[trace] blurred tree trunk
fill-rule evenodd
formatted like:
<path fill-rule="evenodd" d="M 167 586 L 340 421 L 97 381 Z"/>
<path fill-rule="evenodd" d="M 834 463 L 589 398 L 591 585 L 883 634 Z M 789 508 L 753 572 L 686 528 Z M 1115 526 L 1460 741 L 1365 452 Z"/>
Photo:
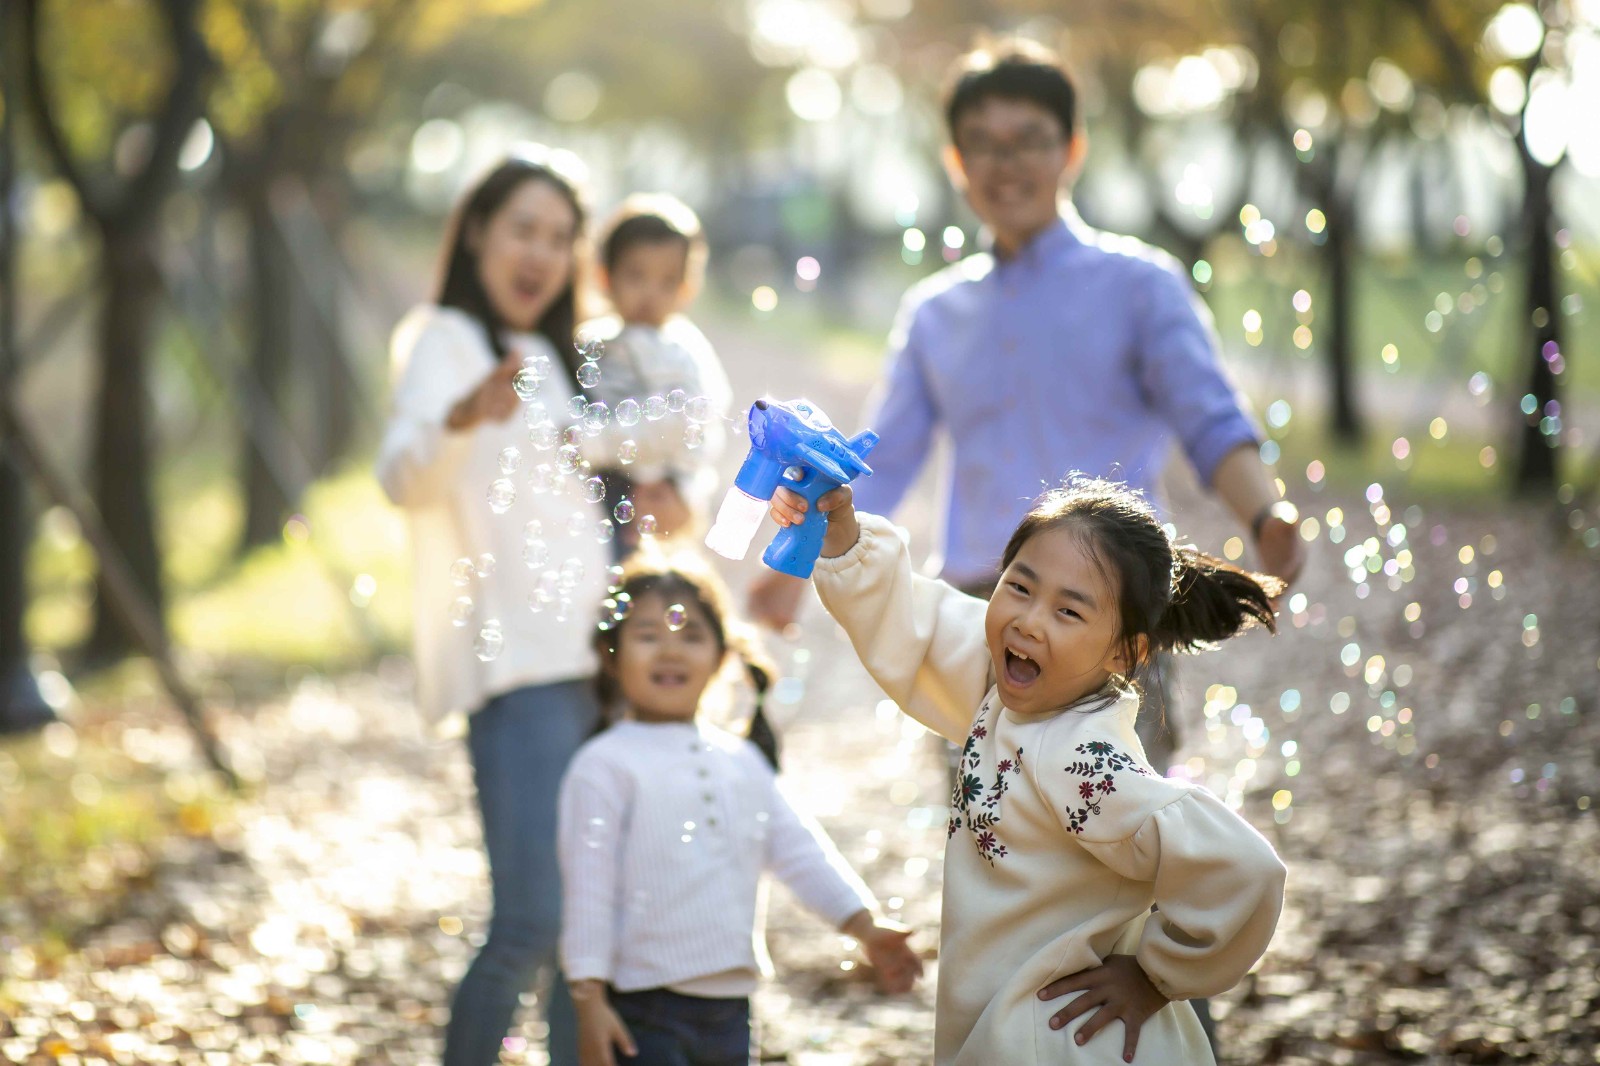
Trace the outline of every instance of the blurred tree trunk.
<path fill-rule="evenodd" d="M 28 664 L 28 650 L 24 634 L 24 617 L 27 604 L 26 561 L 34 530 L 20 465 L 8 454 L 4 430 L 0 430 L 0 734 L 29 730 L 46 724 L 55 716 L 42 697 Z M 14 192 L 16 152 L 14 106 L 0 110 L 0 393 L 13 397 L 17 377 L 15 272 L 17 237 Z M 4 71 L 3 99 L 14 102 L 20 95 L 16 71 L 18 21 L 13 10 L 0 11 L 0 70 Z"/>
<path fill-rule="evenodd" d="M 1516 401 L 1521 405 L 1524 396 L 1533 396 L 1534 411 L 1526 414 L 1520 405 L 1517 412 L 1524 417 L 1514 487 L 1520 493 L 1544 493 L 1555 488 L 1558 478 L 1558 454 L 1559 432 L 1545 433 L 1542 420 L 1548 415 L 1560 415 L 1559 379 L 1552 362 L 1561 349 L 1560 314 L 1555 243 L 1552 235 L 1556 224 L 1552 191 L 1554 168 L 1535 160 L 1528 149 L 1524 132 L 1516 140 L 1525 181 L 1525 192 L 1521 221 L 1523 253 L 1528 267 L 1524 307 L 1531 333 L 1527 338 L 1526 384 Z"/>
<path fill-rule="evenodd" d="M 307 176 L 306 227 L 315 227 L 315 246 L 303 243 L 295 254 L 299 268 L 294 272 L 295 284 L 304 295 L 302 320 L 305 328 L 299 346 L 306 353 L 314 388 L 312 402 L 316 415 L 314 469 L 320 474 L 330 472 L 348 453 L 354 440 L 360 398 L 351 377 L 356 371 L 350 361 L 342 326 L 346 311 L 342 269 L 342 228 L 349 211 L 349 197 L 342 174 Z"/>
<path fill-rule="evenodd" d="M 273 541 L 309 485 L 288 483 L 267 462 L 262 449 L 273 434 L 287 434 L 297 444 L 312 476 L 328 471 L 347 451 L 353 439 L 357 400 L 340 328 L 341 304 L 337 233 L 347 201 L 335 172 L 352 126 L 336 123 L 328 108 L 331 86 L 318 81 L 299 98 L 266 115 L 253 142 L 239 147 L 230 162 L 229 184 L 245 216 L 248 233 L 253 340 L 250 367 L 267 407 L 246 414 L 258 421 L 244 442 L 243 475 L 246 515 L 239 548 L 243 550 Z"/>
<path fill-rule="evenodd" d="M 166 0 L 158 5 L 173 54 L 172 79 L 152 121 L 148 152 L 141 163 L 118 171 L 121 180 L 89 177 L 68 147 L 63 121 L 47 85 L 39 0 L 22 0 L 28 105 L 36 132 L 49 158 L 75 191 L 83 211 L 100 239 L 100 279 L 104 297 L 97 339 L 101 384 L 94 417 L 93 478 L 95 501 L 113 544 L 125 555 L 135 586 L 159 619 L 164 599 L 152 501 L 146 372 L 154 311 L 159 289 L 155 251 L 161 209 L 177 178 L 176 159 L 186 136 L 203 111 L 203 83 L 213 63 L 198 28 L 198 0 Z M 85 651 L 95 660 L 121 655 L 136 646 L 135 638 L 112 608 L 103 576 L 98 576 L 93 630 Z"/>
<path fill-rule="evenodd" d="M 242 481 L 246 506 L 240 551 L 275 541 L 280 534 L 285 520 L 305 485 L 285 485 L 266 457 L 264 445 L 271 435 L 281 432 L 291 368 L 294 304 L 291 275 L 293 267 L 274 216 L 271 200 L 271 173 L 257 173 L 238 189 L 246 222 L 252 328 L 250 374 L 259 387 L 260 402 L 246 402 Z"/>
<path fill-rule="evenodd" d="M 151 443 L 147 390 L 148 350 L 160 291 L 155 254 L 156 231 L 147 223 L 112 223 L 101 226 L 101 281 L 104 297 L 99 329 L 101 379 L 94 420 L 92 492 L 101 517 L 128 563 L 137 584 L 158 617 L 164 613 L 164 591 L 152 496 Z M 97 579 L 95 622 L 86 650 L 91 659 L 113 658 L 136 646 L 121 619 L 109 607 L 103 579 Z"/>
<path fill-rule="evenodd" d="M 1336 440 L 1349 446 L 1361 443 L 1367 430 L 1355 389 L 1355 342 L 1354 329 L 1356 302 L 1354 274 L 1358 252 L 1358 213 L 1352 181 L 1341 182 L 1340 163 L 1347 146 L 1331 137 L 1317 141 L 1315 158 L 1299 166 L 1298 175 L 1325 217 L 1323 256 L 1327 272 L 1328 304 L 1319 346 L 1324 356 L 1330 403 L 1330 431 Z"/>

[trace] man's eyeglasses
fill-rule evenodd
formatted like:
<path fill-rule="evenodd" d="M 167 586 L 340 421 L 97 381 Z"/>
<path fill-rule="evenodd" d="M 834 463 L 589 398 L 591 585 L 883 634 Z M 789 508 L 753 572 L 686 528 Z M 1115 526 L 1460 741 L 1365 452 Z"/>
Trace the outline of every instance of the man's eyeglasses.
<path fill-rule="evenodd" d="M 1061 138 L 1039 136 L 1008 143 L 998 143 L 981 140 L 973 140 L 956 148 L 966 164 L 984 167 L 995 167 L 1014 160 L 1025 165 L 1042 165 L 1051 161 L 1051 157 L 1060 149 L 1062 142 Z"/>

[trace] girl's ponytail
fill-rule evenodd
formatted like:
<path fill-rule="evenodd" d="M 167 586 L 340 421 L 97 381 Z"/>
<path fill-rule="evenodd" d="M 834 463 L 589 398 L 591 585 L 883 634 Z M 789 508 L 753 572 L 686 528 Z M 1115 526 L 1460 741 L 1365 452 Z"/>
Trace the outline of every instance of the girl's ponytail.
<path fill-rule="evenodd" d="M 1282 593 L 1286 585 L 1278 577 L 1248 572 L 1188 545 L 1174 546 L 1172 597 L 1150 633 L 1153 647 L 1163 650 L 1188 651 L 1201 650 L 1259 624 L 1273 632 L 1277 631 L 1271 600 Z"/>
<path fill-rule="evenodd" d="M 745 735 L 759 750 L 776 772 L 779 768 L 780 747 L 777 735 L 764 711 L 765 700 L 774 677 L 775 668 L 766 656 L 753 631 L 742 625 L 730 625 L 726 636 L 728 649 L 738 656 L 755 691 L 755 706 Z"/>
<path fill-rule="evenodd" d="M 747 731 L 747 737 L 760 751 L 775 772 L 779 770 L 779 741 L 764 711 L 765 699 L 771 683 L 771 675 L 765 666 L 747 655 L 743 660 L 747 673 L 756 692 L 755 706 Z"/>

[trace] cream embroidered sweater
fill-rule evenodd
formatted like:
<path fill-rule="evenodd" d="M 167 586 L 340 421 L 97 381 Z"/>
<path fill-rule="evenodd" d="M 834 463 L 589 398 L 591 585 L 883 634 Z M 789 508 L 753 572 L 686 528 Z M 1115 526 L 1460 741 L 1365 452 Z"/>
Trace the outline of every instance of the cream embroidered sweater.
<path fill-rule="evenodd" d="M 1057 1031 L 1047 1023 L 1071 998 L 1041 1001 L 1035 993 L 1056 978 L 1096 966 L 1110 953 L 1132 953 L 1157 987 L 1174 1002 L 1150 1019 L 1141 1030 L 1135 1062 L 1161 1065 L 1214 1063 L 1196 1015 L 1185 999 L 1219 994 L 1238 982 L 1268 947 L 1281 907 L 1286 870 L 1265 838 L 1205 789 L 1154 774 L 1133 731 L 1138 702 L 1130 697 L 1097 710 L 1077 706 L 1027 717 L 1004 708 L 990 682 L 991 664 L 984 637 L 985 602 L 913 572 L 907 549 L 887 519 L 860 513 L 861 537 L 845 556 L 819 560 L 813 579 L 826 607 L 842 625 L 873 678 L 911 717 L 963 747 L 945 857 L 935 1049 L 936 1066 L 1122 1063 L 1122 1026 L 1113 1024 L 1080 1047 L 1072 1038 L 1090 1014 Z"/>

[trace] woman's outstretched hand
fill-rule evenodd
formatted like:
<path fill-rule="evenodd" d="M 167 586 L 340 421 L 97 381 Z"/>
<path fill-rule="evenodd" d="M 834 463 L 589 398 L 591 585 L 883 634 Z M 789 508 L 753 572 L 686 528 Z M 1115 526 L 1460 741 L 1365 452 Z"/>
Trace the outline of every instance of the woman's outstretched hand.
<path fill-rule="evenodd" d="M 853 492 L 848 484 L 820 496 L 817 504 L 818 510 L 828 515 L 829 520 L 821 551 L 821 557 L 832 558 L 844 555 L 854 546 L 860 535 L 860 528 L 853 505 Z M 778 525 L 785 528 L 802 522 L 810 507 L 809 503 L 793 491 L 780 486 L 774 493 L 769 505 L 769 514 Z"/>
<path fill-rule="evenodd" d="M 516 412 L 521 403 L 511 381 L 522 368 L 521 360 L 508 356 L 479 383 L 477 387 L 452 407 L 447 416 L 447 428 L 456 431 L 466 430 L 484 421 L 504 422 Z"/>
<path fill-rule="evenodd" d="M 1074 992 L 1083 993 L 1051 1017 L 1050 1026 L 1057 1031 L 1093 1009 L 1095 1014 L 1078 1030 L 1075 1039 L 1081 1046 L 1116 1019 L 1124 1024 L 1123 1061 L 1132 1063 L 1135 1054 L 1140 1030 L 1146 1021 L 1170 1002 L 1155 986 L 1132 955 L 1110 955 L 1101 966 L 1084 970 L 1052 982 L 1038 992 L 1039 999 L 1050 1000 Z"/>

